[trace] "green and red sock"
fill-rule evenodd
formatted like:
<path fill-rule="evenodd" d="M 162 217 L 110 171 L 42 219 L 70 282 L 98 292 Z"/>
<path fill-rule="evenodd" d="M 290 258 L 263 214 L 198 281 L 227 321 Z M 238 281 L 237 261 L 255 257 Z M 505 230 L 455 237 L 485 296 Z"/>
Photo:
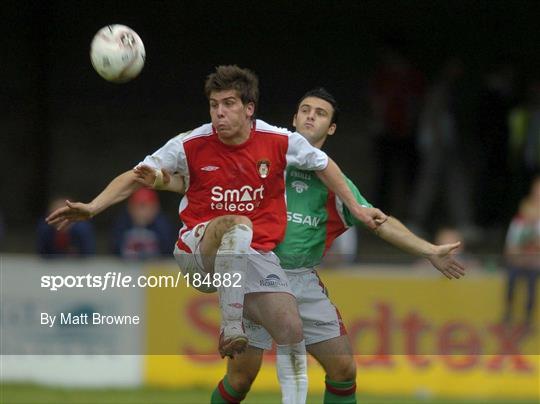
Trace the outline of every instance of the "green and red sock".
<path fill-rule="evenodd" d="M 240 393 L 234 390 L 234 389 L 229 383 L 226 375 L 218 384 L 218 385 L 214 390 L 211 397 L 211 404 L 234 404 L 239 403 L 245 398 L 245 394 Z"/>
<path fill-rule="evenodd" d="M 326 389 L 324 395 L 324 404 L 356 404 L 356 384 L 355 380 L 343 381 L 339 382 L 337 381 L 333 381 L 327 378 L 325 378 Z"/>

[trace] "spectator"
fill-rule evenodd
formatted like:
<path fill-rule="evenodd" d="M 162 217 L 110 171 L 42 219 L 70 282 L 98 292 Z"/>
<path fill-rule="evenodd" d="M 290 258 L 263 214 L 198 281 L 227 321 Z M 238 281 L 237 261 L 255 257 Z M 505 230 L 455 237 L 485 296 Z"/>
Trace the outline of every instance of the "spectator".
<path fill-rule="evenodd" d="M 464 67 L 461 59 L 453 58 L 446 62 L 438 78 L 428 92 L 421 115 L 419 126 L 418 147 L 421 157 L 421 166 L 415 191 L 411 200 L 410 213 L 411 220 L 410 227 L 417 230 L 421 234 L 425 234 L 424 226 L 434 221 L 431 215 L 436 211 L 439 215 L 442 209 L 434 208 L 438 200 L 448 201 L 446 209 L 450 215 L 453 225 L 458 227 L 468 240 L 477 238 L 478 231 L 472 223 L 472 204 L 463 154 L 463 148 L 459 141 L 458 131 L 461 126 L 456 112 L 457 96 L 457 87 L 464 73 Z"/>
<path fill-rule="evenodd" d="M 415 138 L 417 121 L 424 91 L 424 76 L 409 60 L 402 52 L 403 45 L 391 44 L 383 48 L 381 61 L 375 73 L 371 86 L 371 103 L 374 116 L 375 146 L 375 161 L 378 175 L 375 186 L 375 205 L 385 211 L 392 211 L 399 216 L 402 204 L 397 203 L 399 187 L 403 187 L 414 177 L 417 157 L 416 152 Z"/>
<path fill-rule="evenodd" d="M 508 273 L 508 279 L 506 295 L 506 307 L 504 320 L 507 324 L 513 321 L 513 304 L 515 297 L 516 282 L 520 277 L 527 282 L 527 297 L 525 311 L 525 325 L 528 327 L 532 326 L 533 314 L 536 298 L 536 289 L 537 279 L 540 272 L 540 175 L 537 175 L 532 183 L 530 193 L 521 203 L 517 214 L 511 222 L 507 235 L 505 250 L 505 255 Z"/>
<path fill-rule="evenodd" d="M 156 192 L 146 188 L 142 188 L 134 193 L 130 198 L 128 202 L 127 210 L 119 216 L 115 223 L 113 228 L 112 241 L 113 253 L 127 259 L 141 260 L 163 256 L 169 256 L 173 249 L 175 239 L 172 226 L 160 210 L 159 200 Z"/>
<path fill-rule="evenodd" d="M 534 174 L 540 172 L 540 78 L 536 78 L 528 86 L 527 102 L 515 108 L 510 112 L 509 119 L 510 136 L 509 140 L 510 162 L 510 172 L 512 176 L 512 202 L 514 207 L 518 202 L 518 199 L 525 193 L 534 176 Z"/>
<path fill-rule="evenodd" d="M 57 230 L 46 223 L 44 218 L 40 218 L 37 227 L 37 252 L 44 257 L 49 258 L 71 256 L 77 256 L 82 257 L 96 254 L 96 244 L 94 230 L 91 222 L 86 221 L 74 223 L 60 230 Z M 56 197 L 50 201 L 47 211 L 47 216 L 48 214 L 65 205 L 66 198 Z"/>

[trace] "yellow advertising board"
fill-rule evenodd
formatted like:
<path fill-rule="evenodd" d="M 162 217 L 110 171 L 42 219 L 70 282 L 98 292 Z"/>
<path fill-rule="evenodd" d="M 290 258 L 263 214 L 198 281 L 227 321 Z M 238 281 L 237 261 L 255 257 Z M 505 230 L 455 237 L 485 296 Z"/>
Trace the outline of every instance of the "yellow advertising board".
<path fill-rule="evenodd" d="M 383 272 L 342 272 L 326 271 L 320 275 L 330 292 L 330 297 L 339 309 L 356 353 L 358 368 L 357 384 L 359 391 L 370 393 L 431 395 L 453 397 L 495 397 L 532 398 L 540 397 L 540 378 L 539 333 L 520 326 L 503 326 L 500 321 L 504 299 L 504 279 L 497 276 L 468 277 L 459 281 L 449 281 L 441 277 L 422 277 Z M 219 326 L 217 294 L 203 294 L 189 287 L 147 289 L 147 353 L 145 368 L 145 382 L 150 385 L 183 387 L 204 386 L 212 389 L 225 373 L 225 361 L 216 356 Z M 274 357 L 269 353 L 253 389 L 279 390 L 275 374 Z M 309 373 L 310 391 L 323 391 L 324 371 L 310 359 Z M 167 268 L 153 268 L 152 275 L 168 273 Z"/>

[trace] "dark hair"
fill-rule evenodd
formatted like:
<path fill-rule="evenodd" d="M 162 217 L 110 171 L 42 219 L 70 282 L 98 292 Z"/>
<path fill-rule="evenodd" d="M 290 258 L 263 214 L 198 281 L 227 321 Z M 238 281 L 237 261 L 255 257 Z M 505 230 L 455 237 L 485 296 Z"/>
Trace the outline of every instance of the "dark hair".
<path fill-rule="evenodd" d="M 309 97 L 314 97 L 319 98 L 331 104 L 333 108 L 333 112 L 331 120 L 331 123 L 337 123 L 339 114 L 339 108 L 336 100 L 333 95 L 329 93 L 326 89 L 322 87 L 318 87 L 308 91 L 301 97 L 299 101 L 297 106 L 297 110 L 305 99 Z"/>
<path fill-rule="evenodd" d="M 222 65 L 216 67 L 215 72 L 208 75 L 204 88 L 207 98 L 209 98 L 211 93 L 220 91 L 233 90 L 237 91 L 243 104 L 246 104 L 252 102 L 257 106 L 259 95 L 258 78 L 250 69 L 241 68 L 236 65 Z"/>

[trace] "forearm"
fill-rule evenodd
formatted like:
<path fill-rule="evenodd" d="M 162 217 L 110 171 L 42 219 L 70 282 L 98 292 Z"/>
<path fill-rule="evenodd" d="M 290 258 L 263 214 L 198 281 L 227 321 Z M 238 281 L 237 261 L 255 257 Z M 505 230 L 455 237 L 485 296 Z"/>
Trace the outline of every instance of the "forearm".
<path fill-rule="evenodd" d="M 420 238 L 413 233 L 398 220 L 393 217 L 388 217 L 388 220 L 378 228 L 377 235 L 389 243 L 411 254 L 424 257 L 428 257 L 434 253 L 434 245 Z"/>
<path fill-rule="evenodd" d="M 159 189 L 160 190 L 164 190 L 181 194 L 185 194 L 185 182 L 183 177 L 179 174 L 174 174 L 176 175 L 171 175 L 170 178 L 169 182 Z"/>
<path fill-rule="evenodd" d="M 94 216 L 111 206 L 126 199 L 135 191 L 142 186 L 135 179 L 136 177 L 134 173 L 130 170 L 114 178 L 100 194 L 90 202 L 92 212 L 92 216 Z"/>
<path fill-rule="evenodd" d="M 335 162 L 329 158 L 327 167 L 323 170 L 316 172 L 319 177 L 329 190 L 335 193 L 352 212 L 360 206 L 347 184 L 343 174 Z"/>

